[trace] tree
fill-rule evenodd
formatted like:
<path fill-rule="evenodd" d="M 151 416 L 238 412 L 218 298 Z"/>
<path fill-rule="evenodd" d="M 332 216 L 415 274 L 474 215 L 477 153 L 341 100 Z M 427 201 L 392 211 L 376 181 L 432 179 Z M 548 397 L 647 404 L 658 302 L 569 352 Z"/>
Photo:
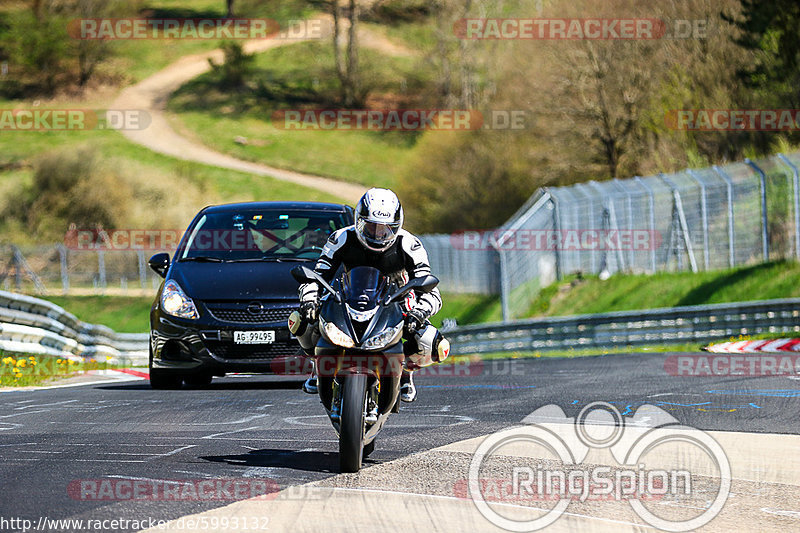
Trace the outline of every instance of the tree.
<path fill-rule="evenodd" d="M 737 26 L 743 34 L 734 41 L 744 48 L 755 52 L 756 60 L 752 66 L 739 72 L 743 79 L 750 87 L 758 88 L 775 98 L 773 104 L 788 105 L 796 109 L 800 104 L 800 34 L 797 29 L 800 25 L 800 4 L 795 0 L 773 0 L 769 2 L 763 2 L 756 0 L 741 0 L 742 12 L 739 17 L 726 12 L 723 17 Z"/>
<path fill-rule="evenodd" d="M 234 0 L 226 0 L 226 18 L 233 18 L 234 16 L 234 9 L 233 11 Z"/>
<path fill-rule="evenodd" d="M 210 57 L 208 61 L 214 72 L 218 74 L 220 87 L 225 88 L 239 88 L 244 86 L 251 72 L 255 59 L 254 54 L 247 54 L 240 43 L 233 41 L 228 41 L 221 44 L 224 57 L 222 64 L 216 64 Z"/>
<path fill-rule="evenodd" d="M 360 12 L 360 6 L 357 0 L 350 0 L 347 12 L 347 18 L 349 25 L 346 46 L 343 46 L 341 35 L 343 30 L 343 9 L 338 0 L 332 0 L 331 7 L 334 21 L 333 36 L 333 45 L 336 70 L 340 83 L 340 96 L 342 103 L 345 107 L 355 107 L 363 104 L 366 96 L 362 89 L 359 61 L 358 27 Z"/>
<path fill-rule="evenodd" d="M 46 94 L 52 94 L 56 87 L 56 79 L 64 73 L 64 64 L 67 59 L 69 50 L 69 41 L 66 31 L 66 25 L 64 20 L 58 17 L 41 14 L 41 18 L 37 19 L 33 13 L 23 12 L 16 13 L 11 23 L 10 35 L 12 61 L 23 68 L 29 77 L 37 80 L 42 91 Z"/>

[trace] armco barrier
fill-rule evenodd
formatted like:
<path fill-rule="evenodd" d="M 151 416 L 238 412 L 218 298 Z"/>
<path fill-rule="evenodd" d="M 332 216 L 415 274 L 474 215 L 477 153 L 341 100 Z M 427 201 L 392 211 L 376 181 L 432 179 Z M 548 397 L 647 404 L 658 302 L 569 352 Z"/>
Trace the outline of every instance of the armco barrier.
<path fill-rule="evenodd" d="M 618 312 L 599 314 L 521 320 L 507 323 L 493 323 L 458 327 L 445 333 L 451 343 L 453 354 L 559 350 L 574 348 L 603 348 L 633 346 L 651 344 L 689 343 L 766 333 L 800 333 L 800 298 L 772 300 Z"/>
<path fill-rule="evenodd" d="M 49 355 L 75 359 L 92 358 L 104 361 L 110 356 L 112 363 L 137 365 L 146 364 L 148 349 L 148 333 L 134 334 L 117 333 L 105 326 L 85 323 L 52 302 L 10 292 L 0 291 L 0 352 Z"/>

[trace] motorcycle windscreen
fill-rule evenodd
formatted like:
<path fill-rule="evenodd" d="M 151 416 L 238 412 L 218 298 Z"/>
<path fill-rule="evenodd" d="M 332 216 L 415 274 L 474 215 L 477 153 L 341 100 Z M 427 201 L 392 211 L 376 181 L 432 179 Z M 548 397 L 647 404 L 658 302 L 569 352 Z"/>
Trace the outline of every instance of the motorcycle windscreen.
<path fill-rule="evenodd" d="M 346 303 L 351 309 L 359 311 L 364 311 L 372 309 L 379 305 L 380 301 L 388 295 L 388 284 L 387 279 L 377 268 L 361 266 L 363 267 L 356 267 L 347 272 L 344 278 L 344 296 Z"/>

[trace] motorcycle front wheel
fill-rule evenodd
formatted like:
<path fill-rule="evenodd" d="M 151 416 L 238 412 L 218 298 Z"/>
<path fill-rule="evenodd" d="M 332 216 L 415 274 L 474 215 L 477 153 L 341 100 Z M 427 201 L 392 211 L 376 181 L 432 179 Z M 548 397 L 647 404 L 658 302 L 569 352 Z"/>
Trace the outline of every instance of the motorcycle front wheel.
<path fill-rule="evenodd" d="M 339 456 L 341 472 L 359 472 L 363 457 L 363 440 L 365 428 L 365 414 L 367 398 L 367 376 L 363 374 L 352 374 L 347 376 L 342 385 L 341 398 L 341 410 L 339 442 Z"/>

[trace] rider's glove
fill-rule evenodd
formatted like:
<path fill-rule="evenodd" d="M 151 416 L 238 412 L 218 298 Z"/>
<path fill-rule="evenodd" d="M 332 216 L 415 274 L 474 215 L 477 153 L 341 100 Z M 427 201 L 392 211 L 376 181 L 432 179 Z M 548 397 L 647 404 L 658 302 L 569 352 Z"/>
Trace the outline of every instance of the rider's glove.
<path fill-rule="evenodd" d="M 408 333 L 413 334 L 422 328 L 425 323 L 427 316 L 424 312 L 417 309 L 411 309 L 406 313 L 405 320 L 405 328 Z"/>
<path fill-rule="evenodd" d="M 300 313 L 304 320 L 310 323 L 312 323 L 317 320 L 319 308 L 320 306 L 318 300 L 310 300 L 301 303 L 300 309 Z"/>

